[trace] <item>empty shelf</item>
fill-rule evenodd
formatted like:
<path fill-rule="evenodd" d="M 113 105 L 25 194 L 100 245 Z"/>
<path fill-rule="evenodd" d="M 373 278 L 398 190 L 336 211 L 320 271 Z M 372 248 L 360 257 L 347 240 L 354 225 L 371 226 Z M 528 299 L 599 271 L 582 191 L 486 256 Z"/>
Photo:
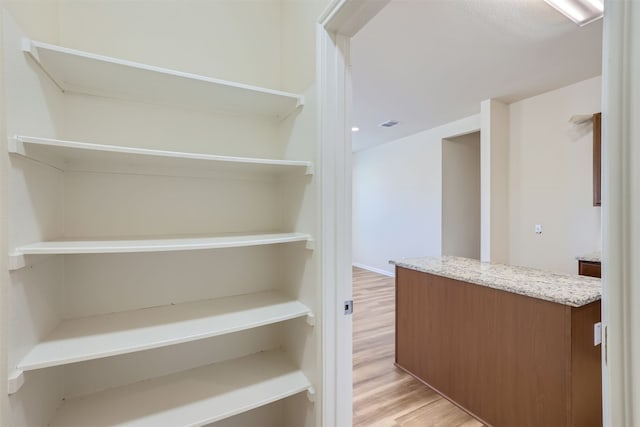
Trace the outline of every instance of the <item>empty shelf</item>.
<path fill-rule="evenodd" d="M 303 103 L 301 96 L 294 94 L 223 80 L 173 70 L 85 52 L 31 40 L 25 39 L 23 43 L 23 50 L 30 54 L 56 84 L 64 91 L 183 107 L 193 108 L 210 111 L 226 111 L 257 114 L 279 117 L 285 117 Z"/>
<path fill-rule="evenodd" d="M 33 159 L 65 171 L 81 171 L 150 174 L 156 174 L 178 176 L 205 176 L 211 172 L 248 172 L 280 175 L 290 173 L 311 174 L 311 162 L 211 155 L 114 146 L 25 136 L 17 136 L 9 140 L 9 152 Z"/>
<path fill-rule="evenodd" d="M 68 427 L 137 426 L 201 426 L 283 399 L 311 388 L 310 382 L 300 370 L 288 361 L 284 353 L 274 351 L 254 355 L 108 390 L 84 397 L 72 399 L 64 402 L 50 425 Z"/>
<path fill-rule="evenodd" d="M 242 235 L 235 234 L 210 237 L 183 237 L 156 239 L 115 240 L 64 240 L 39 242 L 22 246 L 16 249 L 11 257 L 19 257 L 25 255 L 44 255 L 120 253 L 158 252 L 196 250 L 266 245 L 304 241 L 310 241 L 310 235 L 302 233 L 277 233 L 273 234 L 264 234 Z"/>
<path fill-rule="evenodd" d="M 208 338 L 262 326 L 308 315 L 311 313 L 309 308 L 300 302 L 275 291 L 268 291 L 259 293 L 129 311 L 81 318 L 63 321 L 46 339 L 37 345 L 22 359 L 17 368 L 24 371 L 49 367 L 140 351 Z"/>

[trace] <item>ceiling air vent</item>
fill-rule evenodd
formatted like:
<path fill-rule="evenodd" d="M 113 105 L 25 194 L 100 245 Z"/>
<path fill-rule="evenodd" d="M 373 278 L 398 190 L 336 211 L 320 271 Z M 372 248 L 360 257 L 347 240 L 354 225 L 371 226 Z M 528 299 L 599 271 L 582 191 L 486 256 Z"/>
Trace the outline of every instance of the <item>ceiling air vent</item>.
<path fill-rule="evenodd" d="M 389 128 L 394 126 L 398 124 L 399 124 L 399 122 L 394 120 L 389 120 L 384 122 L 378 125 L 380 126 Z"/>

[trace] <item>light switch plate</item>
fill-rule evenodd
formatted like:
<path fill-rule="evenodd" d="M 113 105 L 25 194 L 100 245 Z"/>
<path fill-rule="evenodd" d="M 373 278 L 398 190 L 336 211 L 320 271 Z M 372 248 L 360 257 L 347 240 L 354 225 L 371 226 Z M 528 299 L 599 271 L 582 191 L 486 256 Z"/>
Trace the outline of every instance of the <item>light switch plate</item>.
<path fill-rule="evenodd" d="M 540 224 L 535 224 L 534 229 L 535 233 L 538 234 L 542 234 L 542 225 Z"/>
<path fill-rule="evenodd" d="M 599 322 L 594 324 L 594 346 L 600 345 L 602 342 L 602 324 L 603 323 Z"/>

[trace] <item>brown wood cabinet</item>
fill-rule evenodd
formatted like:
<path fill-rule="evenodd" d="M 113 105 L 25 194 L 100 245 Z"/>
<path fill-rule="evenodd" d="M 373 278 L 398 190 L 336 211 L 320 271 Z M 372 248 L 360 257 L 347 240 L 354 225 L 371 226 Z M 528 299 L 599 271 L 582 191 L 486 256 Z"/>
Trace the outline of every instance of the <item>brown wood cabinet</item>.
<path fill-rule="evenodd" d="M 593 115 L 593 190 L 593 206 L 601 206 L 601 159 L 602 155 L 601 138 L 601 113 L 597 113 Z"/>
<path fill-rule="evenodd" d="M 581 275 L 601 278 L 601 262 L 585 261 L 579 260 L 579 267 L 578 271 L 579 275 Z"/>
<path fill-rule="evenodd" d="M 403 268 L 396 267 L 396 364 L 486 424 L 494 426 L 547 427 L 565 426 L 586 427 L 602 425 L 601 398 L 601 369 L 600 346 L 593 346 L 593 325 L 600 321 L 600 300 L 577 308 Z"/>

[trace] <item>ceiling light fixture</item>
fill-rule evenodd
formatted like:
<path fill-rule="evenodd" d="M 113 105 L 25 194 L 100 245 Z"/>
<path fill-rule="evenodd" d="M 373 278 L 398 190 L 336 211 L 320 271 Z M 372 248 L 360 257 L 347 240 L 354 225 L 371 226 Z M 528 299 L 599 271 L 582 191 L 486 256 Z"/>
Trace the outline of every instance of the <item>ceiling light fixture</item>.
<path fill-rule="evenodd" d="M 359 127 L 355 126 L 354 126 L 351 128 L 352 132 L 357 132 L 361 129 Z"/>
<path fill-rule="evenodd" d="M 583 26 L 595 21 L 603 17 L 604 5 L 602 0 L 543 0 L 548 4 L 580 26 Z"/>

